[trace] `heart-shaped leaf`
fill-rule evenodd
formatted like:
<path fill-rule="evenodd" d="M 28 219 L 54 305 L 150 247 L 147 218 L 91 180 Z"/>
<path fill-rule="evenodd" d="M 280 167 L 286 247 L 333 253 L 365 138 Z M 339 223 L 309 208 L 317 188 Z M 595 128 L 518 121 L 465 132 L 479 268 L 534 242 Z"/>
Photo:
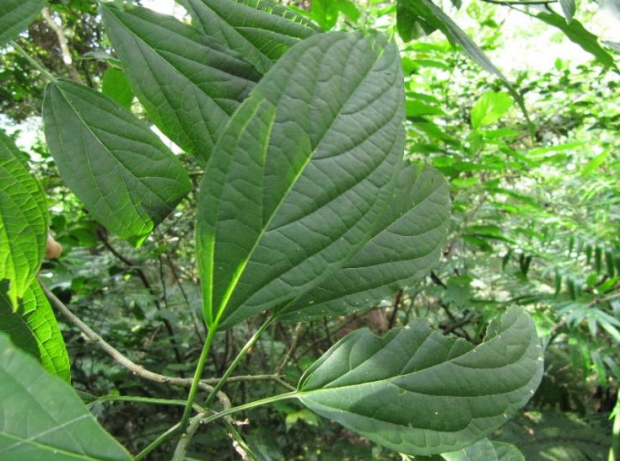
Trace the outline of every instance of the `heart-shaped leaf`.
<path fill-rule="evenodd" d="M 6 335 L 0 333 L 0 407 L 1 411 L 0 426 L 0 459 L 5 460 L 131 460 L 129 453 L 103 429 L 82 403 L 75 391 L 61 379 L 46 372 L 37 361 L 28 354 L 13 346 Z"/>
<path fill-rule="evenodd" d="M 317 287 L 298 299 L 280 315 L 278 319 L 296 321 L 327 315 L 344 315 L 354 310 L 369 307 L 391 296 L 400 289 L 427 275 L 438 260 L 446 238 L 451 205 L 447 183 L 441 174 L 434 169 L 417 166 L 403 166 L 398 178 L 398 183 L 394 194 L 374 230 L 372 238 L 343 268 Z"/>
<path fill-rule="evenodd" d="M 366 329 L 354 331 L 336 344 L 306 371 L 300 382 L 296 396 L 309 408 L 324 417 L 331 419 L 379 444 L 403 453 L 425 455 L 454 451 L 467 446 L 488 435 L 503 424 L 531 398 L 541 379 L 543 368 L 542 352 L 533 321 L 521 308 L 514 308 L 489 326 L 484 343 L 475 347 L 466 341 L 445 336 L 433 331 L 424 320 L 416 320 L 406 328 L 392 330 L 385 337 L 377 337 Z"/>
<path fill-rule="evenodd" d="M 197 246 L 204 299 L 205 318 L 210 326 L 216 326 L 225 320 L 229 326 L 259 311 L 286 305 L 343 266 L 368 239 L 391 193 L 396 168 L 402 158 L 404 138 L 404 103 L 403 78 L 397 48 L 380 34 L 334 33 L 314 36 L 295 46 L 274 65 L 235 114 L 223 134 L 207 167 L 198 200 Z"/>
<path fill-rule="evenodd" d="M 21 154 L 10 138 L 0 130 L 0 281 L 7 279 L 10 283 L 8 294 L 14 308 L 18 307 L 18 298 L 22 297 L 30 286 L 41 264 L 45 251 L 48 229 L 48 216 L 46 200 L 42 188 L 36 179 L 30 174 Z"/>
<path fill-rule="evenodd" d="M 43 113 L 47 142 L 63 179 L 96 219 L 113 232 L 137 246 L 143 242 L 158 223 L 162 221 L 191 189 L 189 177 L 179 160 L 150 129 L 148 125 L 109 98 L 89 88 L 72 82 L 60 80 L 48 85 L 45 94 Z"/>
<path fill-rule="evenodd" d="M 188 152 L 196 154 L 204 161 L 208 159 L 219 135 L 232 114 L 262 76 L 238 54 L 222 46 L 213 39 L 205 36 L 192 27 L 184 24 L 172 17 L 159 14 L 144 8 L 136 7 L 123 11 L 107 3 L 101 9 L 107 33 L 127 73 L 131 84 L 155 125 L 174 142 Z"/>
<path fill-rule="evenodd" d="M 305 18 L 278 3 L 267 0 L 181 0 L 193 19 L 195 25 L 206 34 L 243 56 L 257 68 L 261 73 L 265 73 L 292 45 L 322 31 Z"/>

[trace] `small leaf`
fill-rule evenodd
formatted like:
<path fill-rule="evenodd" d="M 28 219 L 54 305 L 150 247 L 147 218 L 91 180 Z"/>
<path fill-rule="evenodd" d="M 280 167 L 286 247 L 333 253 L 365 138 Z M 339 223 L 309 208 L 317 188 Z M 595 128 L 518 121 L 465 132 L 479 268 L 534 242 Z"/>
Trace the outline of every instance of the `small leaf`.
<path fill-rule="evenodd" d="M 569 23 L 573 20 L 576 10 L 576 4 L 575 0 L 560 0 L 560 4 L 565 17 L 568 23 Z"/>
<path fill-rule="evenodd" d="M 302 16 L 283 6 L 270 0 L 179 0 L 191 16 L 196 27 L 222 44 L 238 53 L 254 65 L 259 72 L 264 73 L 293 45 L 321 31 L 321 29 Z"/>
<path fill-rule="evenodd" d="M 396 451 L 408 454 L 427 455 L 459 450 L 488 435 L 501 426 L 531 398 L 541 379 L 543 370 L 542 352 L 533 321 L 521 308 L 513 308 L 489 326 L 485 342 L 476 347 L 463 340 L 443 336 L 431 330 L 425 320 L 418 319 L 405 328 L 392 330 L 381 339 L 366 329 L 357 330 L 343 338 L 306 371 L 299 384 L 297 396 L 305 405 L 318 414 L 335 421 L 369 439 Z"/>
<path fill-rule="evenodd" d="M 102 93 L 108 96 L 126 109 L 130 109 L 134 98 L 134 94 L 125 74 L 122 70 L 113 67 L 109 67 L 104 74 L 102 82 Z"/>
<path fill-rule="evenodd" d="M 442 456 L 446 461 L 525 461 L 524 457 L 517 447 L 512 444 L 502 442 L 490 441 L 487 437 L 471 445 L 457 451 L 443 453 Z"/>
<path fill-rule="evenodd" d="M 563 17 L 556 13 L 544 12 L 536 14 L 536 17 L 548 24 L 561 30 L 567 36 L 569 40 L 578 45 L 584 50 L 594 56 L 598 62 L 607 67 L 617 69 L 614 59 L 608 52 L 599 45 L 597 36 L 586 30 L 582 24 L 576 20 L 572 20 L 569 24 Z"/>
<path fill-rule="evenodd" d="M 177 158 L 150 129 L 148 125 L 107 97 L 89 88 L 67 81 L 57 81 L 47 87 L 43 109 L 46 139 L 64 181 L 85 205 L 91 214 L 112 232 L 138 246 L 146 239 L 155 226 L 165 218 L 191 189 L 191 183 L 185 170 Z"/>
<path fill-rule="evenodd" d="M 184 150 L 197 155 L 203 162 L 207 161 L 220 134 L 232 114 L 262 76 L 239 55 L 172 17 L 159 14 L 140 7 L 134 7 L 124 12 L 111 5 L 103 5 L 102 12 L 106 31 L 124 67 L 133 88 L 156 126 L 167 136 Z"/>
<path fill-rule="evenodd" d="M 340 11 L 336 0 L 312 0 L 311 5 L 311 16 L 313 20 L 321 26 L 324 30 L 328 31 L 332 29 L 337 22 Z"/>
<path fill-rule="evenodd" d="M 512 106 L 514 104 L 514 100 L 508 94 L 501 92 L 488 91 L 481 96 L 472 109 L 471 118 L 472 127 L 475 129 L 492 124 L 501 118 Z"/>
<path fill-rule="evenodd" d="M 8 294 L 14 308 L 18 307 L 18 298 L 22 297 L 28 289 L 40 267 L 45 251 L 48 229 L 48 216 L 46 200 L 42 188 L 36 179 L 30 174 L 21 154 L 10 138 L 0 130 L 0 280 L 8 279 L 10 283 Z"/>
<path fill-rule="evenodd" d="M 20 32 L 28 27 L 35 19 L 45 5 L 45 0 L 2 0 L 0 3 L 0 46 L 15 38 Z"/>
<path fill-rule="evenodd" d="M 97 422 L 82 403 L 80 398 L 72 388 L 60 378 L 49 374 L 31 356 L 12 345 L 7 336 L 0 333 L 0 407 L 2 414 L 0 421 L 0 460 L 131 460 L 130 456 L 125 449 L 108 434 Z"/>
<path fill-rule="evenodd" d="M 70 383 L 70 363 L 64 340 L 59 330 L 55 316 L 49 303 L 36 280 L 35 280 L 28 289 L 19 304 L 17 311 L 13 310 L 11 305 L 6 295 L 6 289 L 0 281 L 0 331 L 8 334 L 14 344 L 39 360 L 47 371 L 60 377 Z"/>
<path fill-rule="evenodd" d="M 399 176 L 399 183 L 391 200 L 367 244 L 343 268 L 317 287 L 295 301 L 279 318 L 287 321 L 307 319 L 327 315 L 343 315 L 358 309 L 370 307 L 390 297 L 400 289 L 427 275 L 437 263 L 446 239 L 451 206 L 448 188 L 445 180 L 441 174 L 431 168 L 403 166 Z"/>
<path fill-rule="evenodd" d="M 363 246 L 389 198 L 393 184 L 392 180 L 403 154 L 404 84 L 397 48 L 382 35 L 359 33 L 331 33 L 314 36 L 297 45 L 275 64 L 231 119 L 215 150 L 200 187 L 198 203 L 197 244 L 206 320 L 211 327 L 227 319 L 227 327 L 258 312 L 290 303 L 338 270 Z"/>

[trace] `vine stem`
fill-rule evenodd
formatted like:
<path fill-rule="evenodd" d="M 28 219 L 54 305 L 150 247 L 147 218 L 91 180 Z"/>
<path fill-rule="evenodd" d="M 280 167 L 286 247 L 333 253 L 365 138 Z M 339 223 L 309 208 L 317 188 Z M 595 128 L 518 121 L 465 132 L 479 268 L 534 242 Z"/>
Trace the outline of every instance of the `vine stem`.
<path fill-rule="evenodd" d="M 203 407 L 209 407 L 218 393 L 225 384 L 228 379 L 245 356 L 249 350 L 256 342 L 271 323 L 275 320 L 275 316 L 273 314 L 265 321 L 247 342 L 234 359 L 218 382 L 208 396 Z"/>
<path fill-rule="evenodd" d="M 56 80 L 54 76 L 46 69 L 32 57 L 31 58 L 30 54 L 14 41 L 10 41 L 10 45 L 28 60 L 30 64 L 42 73 L 50 82 L 54 82 Z"/>

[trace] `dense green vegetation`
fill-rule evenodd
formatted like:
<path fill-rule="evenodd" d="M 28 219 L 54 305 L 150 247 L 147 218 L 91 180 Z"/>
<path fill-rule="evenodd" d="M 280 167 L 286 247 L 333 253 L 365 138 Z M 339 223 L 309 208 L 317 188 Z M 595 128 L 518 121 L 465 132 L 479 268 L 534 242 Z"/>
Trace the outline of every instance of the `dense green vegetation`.
<path fill-rule="evenodd" d="M 587 3 L 572 0 L 366 1 L 177 0 L 173 1 L 2 0 L 0 7 L 0 460 L 419 460 L 620 460 L 620 253 L 619 68 L 620 36 L 596 36 L 620 29 L 620 7 L 615 2 Z M 605 32 L 600 17 L 618 22 Z"/>

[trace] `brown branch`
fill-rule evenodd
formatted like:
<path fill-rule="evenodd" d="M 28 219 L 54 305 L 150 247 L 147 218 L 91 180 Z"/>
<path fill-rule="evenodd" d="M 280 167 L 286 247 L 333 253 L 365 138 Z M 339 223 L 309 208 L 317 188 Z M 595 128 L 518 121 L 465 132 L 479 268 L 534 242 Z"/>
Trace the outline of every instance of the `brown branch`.
<path fill-rule="evenodd" d="M 279 366 L 276 369 L 275 374 L 279 375 L 290 359 L 294 352 L 296 348 L 298 343 L 299 337 L 303 329 L 303 325 L 300 321 L 296 326 L 294 330 L 293 337 L 291 341 L 291 344 Z"/>
<path fill-rule="evenodd" d="M 42 13 L 44 19 L 46 23 L 53 31 L 56 35 L 61 51 L 63 61 L 68 70 L 72 80 L 83 85 L 83 81 L 76 68 L 74 65 L 71 53 L 66 36 L 62 27 L 56 23 L 52 17 L 48 8 L 44 6 Z"/>

